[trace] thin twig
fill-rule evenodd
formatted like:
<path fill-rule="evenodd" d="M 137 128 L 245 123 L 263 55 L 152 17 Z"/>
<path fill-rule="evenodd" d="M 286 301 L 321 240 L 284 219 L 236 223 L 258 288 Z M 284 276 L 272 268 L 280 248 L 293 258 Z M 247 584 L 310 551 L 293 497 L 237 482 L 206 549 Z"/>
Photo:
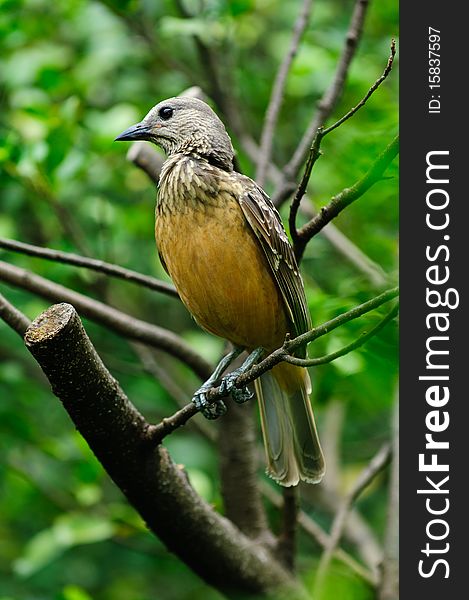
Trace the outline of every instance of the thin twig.
<path fill-rule="evenodd" d="M 187 391 L 180 386 L 175 375 L 168 369 L 168 365 L 163 362 L 164 356 L 158 356 L 159 352 L 148 347 L 138 342 L 131 342 L 131 345 L 139 359 L 145 371 L 159 383 L 173 399 L 178 408 L 182 408 L 190 402 L 191 396 Z M 216 442 L 216 432 L 212 422 L 202 417 L 201 414 L 200 419 L 195 418 L 190 421 L 194 428 L 212 443 Z"/>
<path fill-rule="evenodd" d="M 0 238 L 0 248 L 19 253 L 48 260 L 72 265 L 85 268 L 131 282 L 165 294 L 174 297 L 179 298 L 177 291 L 173 285 L 157 279 L 117 265 L 100 260 L 85 257 L 73 253 L 69 253 L 49 248 L 44 248 L 10 239 Z"/>
<path fill-rule="evenodd" d="M 160 349 L 177 358 L 193 370 L 203 380 L 207 379 L 212 371 L 211 365 L 196 352 L 181 338 L 171 331 L 133 317 L 108 305 L 76 292 L 33 273 L 25 269 L 0 261 L 0 280 L 29 291 L 54 302 L 69 302 L 83 315 L 126 337 Z"/>
<path fill-rule="evenodd" d="M 23 338 L 26 331 L 30 324 L 30 320 L 20 311 L 14 306 L 0 293 L 0 316 L 5 322 L 7 324 Z"/>
<path fill-rule="evenodd" d="M 346 403 L 333 397 L 327 404 L 322 419 L 321 438 L 324 455 L 327 456 L 327 468 L 325 476 L 320 486 L 302 485 L 302 497 L 317 511 L 323 510 L 334 518 L 343 499 L 343 492 L 341 482 L 341 440 L 343 436 L 343 427 L 347 419 L 345 411 Z M 371 527 L 356 507 L 351 507 L 346 522 L 343 534 L 344 542 L 355 547 L 358 555 L 374 576 L 376 582 L 380 579 L 378 567 L 382 559 L 383 553 L 381 546 Z"/>
<path fill-rule="evenodd" d="M 396 51 L 395 39 L 391 39 L 391 52 L 386 66 L 383 73 L 371 87 L 361 101 L 336 122 L 330 126 L 324 129 L 322 133 L 323 137 L 341 125 L 347 120 L 351 118 L 360 108 L 364 106 L 367 101 L 370 97 L 384 81 L 388 76 L 391 71 Z"/>
<path fill-rule="evenodd" d="M 294 26 L 289 48 L 278 70 L 272 90 L 261 136 L 259 152 L 259 158 L 257 163 L 256 178 L 257 183 L 262 187 L 264 186 L 268 167 L 271 159 L 274 133 L 282 103 L 287 79 L 293 60 L 297 53 L 304 32 L 308 24 L 312 7 L 313 0 L 303 0 L 303 4 L 300 11 Z"/>
<path fill-rule="evenodd" d="M 285 359 L 286 356 L 291 355 L 294 351 L 316 339 L 329 333 L 338 327 L 350 321 L 358 318 L 396 297 L 398 293 L 397 287 L 385 292 L 368 301 L 293 339 L 285 341 L 282 347 L 274 351 L 260 362 L 241 375 L 237 377 L 234 385 L 239 388 L 244 387 Z M 150 426 L 148 433 L 149 438 L 158 443 L 167 435 L 187 422 L 198 411 L 192 402 L 169 417 L 164 419 L 159 424 Z M 206 399 L 210 403 L 220 399 L 227 393 L 222 385 L 213 388 L 206 393 Z"/>
<path fill-rule="evenodd" d="M 292 202 L 289 217 L 289 226 L 293 242 L 297 243 L 298 233 L 296 227 L 296 223 L 297 213 L 302 199 L 306 191 L 311 175 L 312 170 L 321 154 L 320 148 L 323 138 L 337 128 L 350 118 L 362 107 L 388 76 L 391 71 L 395 54 L 395 40 L 393 39 L 391 43 L 391 52 L 387 63 L 382 75 L 378 78 L 358 104 L 351 109 L 341 118 L 329 127 L 320 126 L 317 130 L 312 142 L 303 176 Z"/>
<path fill-rule="evenodd" d="M 357 349 L 365 344 L 368 340 L 376 335 L 390 321 L 399 313 L 399 304 L 397 303 L 387 315 L 374 327 L 370 331 L 361 333 L 363 334 L 353 342 L 334 352 L 320 357 L 303 359 L 290 355 L 285 357 L 284 361 L 298 366 L 307 367 L 316 366 L 329 363 Z"/>
<path fill-rule="evenodd" d="M 332 525 L 329 543 L 326 547 L 320 561 L 317 572 L 315 585 L 317 592 L 321 589 L 331 560 L 335 550 L 340 541 L 348 513 L 351 507 L 355 501 L 371 482 L 385 467 L 390 461 L 392 452 L 391 445 L 387 443 L 377 453 L 357 478 L 352 488 L 345 498 L 336 515 Z M 319 593 L 315 594 L 319 598 Z"/>
<path fill-rule="evenodd" d="M 328 241 L 335 250 L 339 253 L 362 275 L 366 277 L 373 287 L 382 289 L 388 282 L 388 277 L 380 265 L 373 260 L 366 254 L 339 229 L 331 221 L 321 230 L 321 234 Z M 307 204 L 303 203 L 301 209 L 304 214 L 309 218 L 313 218 L 318 212 L 314 207 L 311 199 Z"/>
<path fill-rule="evenodd" d="M 329 545 L 330 535 L 305 512 L 300 510 L 298 514 L 298 523 L 301 528 L 306 534 L 317 542 L 323 548 Z M 370 585 L 375 586 L 377 582 L 376 578 L 367 568 L 362 565 L 354 558 L 340 547 L 336 547 L 334 553 L 334 557 L 342 562 L 360 577 L 367 581 Z M 283 505 L 283 500 L 282 495 L 278 492 L 267 482 L 262 482 L 262 493 L 274 507 L 280 510 Z"/>
<path fill-rule="evenodd" d="M 379 600 L 397 600 L 399 596 L 399 404 L 398 389 L 396 389 L 392 429 L 392 441 L 393 461 L 390 475 L 386 531 L 384 545 L 384 554 L 381 566 L 381 581 L 379 587 Z"/>
<path fill-rule="evenodd" d="M 294 247 L 298 244 L 298 232 L 296 224 L 297 215 L 301 201 L 306 191 L 310 178 L 313 166 L 321 154 L 320 149 L 321 141 L 324 135 L 322 127 L 320 127 L 317 132 L 312 144 L 302 179 L 297 189 L 294 197 L 292 201 L 289 213 L 289 227 L 290 233 Z"/>
<path fill-rule="evenodd" d="M 346 188 L 332 198 L 328 204 L 312 219 L 307 223 L 298 231 L 296 236 L 295 253 L 298 260 L 300 260 L 309 241 L 334 218 L 343 210 L 360 197 L 371 187 L 381 179 L 386 169 L 396 156 L 399 150 L 399 138 L 397 135 L 394 139 L 372 165 L 368 171 L 363 177 L 350 187 Z"/>
<path fill-rule="evenodd" d="M 345 42 L 339 62 L 332 83 L 319 102 L 315 113 L 293 156 L 287 165 L 284 170 L 288 179 L 294 179 L 299 171 L 306 155 L 311 147 L 312 141 L 319 127 L 324 124 L 332 112 L 343 89 L 350 65 L 357 49 L 362 34 L 364 21 L 369 3 L 369 0 L 357 0 L 354 8 L 349 27 L 345 38 Z"/>

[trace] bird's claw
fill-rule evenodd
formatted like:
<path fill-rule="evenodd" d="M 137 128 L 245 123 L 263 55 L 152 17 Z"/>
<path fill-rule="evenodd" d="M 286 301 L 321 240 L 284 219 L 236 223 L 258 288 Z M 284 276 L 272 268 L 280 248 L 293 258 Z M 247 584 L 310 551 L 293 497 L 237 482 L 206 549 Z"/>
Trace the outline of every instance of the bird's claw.
<path fill-rule="evenodd" d="M 224 415 L 227 411 L 226 405 L 222 400 L 218 400 L 214 402 L 210 403 L 207 401 L 206 394 L 211 387 L 206 388 L 203 386 L 193 395 L 192 401 L 196 407 L 203 415 L 206 419 L 210 420 L 214 420 Z"/>
<path fill-rule="evenodd" d="M 220 386 L 220 390 L 222 394 L 226 395 L 230 395 L 236 403 L 241 404 L 253 398 L 254 395 L 252 391 L 246 386 L 239 388 L 234 385 L 238 377 L 242 373 L 240 370 L 236 370 L 223 377 Z"/>

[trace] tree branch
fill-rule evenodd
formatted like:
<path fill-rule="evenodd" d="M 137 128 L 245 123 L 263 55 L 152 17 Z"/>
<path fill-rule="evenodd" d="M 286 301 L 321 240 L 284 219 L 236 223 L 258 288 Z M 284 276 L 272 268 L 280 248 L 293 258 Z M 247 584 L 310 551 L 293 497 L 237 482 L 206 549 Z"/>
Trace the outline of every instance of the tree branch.
<path fill-rule="evenodd" d="M 314 520 L 310 518 L 306 512 L 300 510 L 298 513 L 298 523 L 302 530 L 313 539 L 322 547 L 326 547 L 329 543 L 330 538 L 329 534 L 320 527 Z M 348 567 L 355 573 L 374 587 L 377 583 L 377 579 L 372 573 L 341 548 L 337 547 L 334 552 L 334 557 Z M 283 503 L 282 495 L 272 488 L 273 487 L 267 482 L 262 483 L 262 493 L 276 509 L 282 509 Z"/>
<path fill-rule="evenodd" d="M 296 235 L 295 252 L 298 261 L 300 261 L 306 246 L 313 237 L 343 210 L 360 197 L 378 181 L 381 179 L 386 169 L 399 152 L 399 138 L 397 135 L 372 165 L 368 172 L 352 186 L 343 190 L 331 199 L 329 203 L 312 219 L 299 230 Z"/>
<path fill-rule="evenodd" d="M 258 162 L 257 160 L 256 182 L 262 187 L 264 186 L 268 167 L 271 159 L 273 138 L 277 122 L 283 99 L 286 82 L 293 60 L 297 53 L 304 32 L 308 24 L 312 7 L 313 0 L 303 0 L 303 4 L 294 26 L 289 48 L 278 70 L 272 90 L 261 136 Z"/>
<path fill-rule="evenodd" d="M 367 255 L 340 230 L 330 221 L 320 232 L 328 241 L 336 251 L 340 253 L 361 275 L 365 276 L 371 284 L 375 287 L 383 288 L 388 281 L 387 275 L 380 266 Z M 311 218 L 317 215 L 318 211 L 314 207 L 311 200 L 306 206 L 303 202 L 301 209 L 303 213 Z"/>
<path fill-rule="evenodd" d="M 127 160 L 145 172 L 146 174 L 155 185 L 158 185 L 159 177 L 164 160 L 163 156 L 154 148 L 147 143 L 135 141 L 131 145 L 126 156 Z"/>
<path fill-rule="evenodd" d="M 72 253 L 63 252 L 58 250 L 48 248 L 44 248 L 10 239 L 0 238 L 0 248 L 19 253 L 48 260 L 72 265 L 85 268 L 114 277 L 126 280 L 173 297 L 180 298 L 174 286 L 170 284 L 152 277 L 100 260 L 85 257 Z"/>
<path fill-rule="evenodd" d="M 212 371 L 211 365 L 191 348 L 187 343 L 174 333 L 168 330 L 135 318 L 108 305 L 71 290 L 22 268 L 0 261 L 0 281 L 4 281 L 55 302 L 65 301 L 74 305 L 81 314 L 127 338 L 138 341 L 162 350 L 177 358 L 193 370 L 203 380 L 207 379 Z"/>
<path fill-rule="evenodd" d="M 282 528 L 277 547 L 277 552 L 280 559 L 290 571 L 294 571 L 295 567 L 296 544 L 297 536 L 297 528 L 299 509 L 299 501 L 298 486 L 287 487 L 282 489 L 283 500 L 282 513 Z"/>
<path fill-rule="evenodd" d="M 278 363 L 283 361 L 297 349 L 324 335 L 329 333 L 338 327 L 365 314 L 398 296 L 398 288 L 396 287 L 385 292 L 366 302 L 291 340 L 286 340 L 281 348 L 276 350 L 237 378 L 234 385 L 239 388 L 246 386 L 267 371 L 271 369 Z M 164 419 L 159 424 L 150 426 L 148 434 L 158 443 L 167 435 L 184 424 L 198 412 L 195 406 L 192 402 L 169 417 Z M 226 392 L 222 386 L 212 388 L 206 394 L 207 401 L 211 403 L 223 397 Z"/>
<path fill-rule="evenodd" d="M 343 424 L 347 421 L 344 402 L 334 398 L 327 405 L 323 415 L 321 437 L 324 455 L 327 456 L 327 470 L 324 478 L 320 486 L 302 485 L 302 493 L 306 501 L 313 506 L 315 510 L 324 510 L 334 518 L 343 500 L 343 494 L 340 475 L 341 466 L 340 451 L 340 442 L 343 432 Z M 379 565 L 382 561 L 383 551 L 372 529 L 362 516 L 356 507 L 351 507 L 344 527 L 343 538 L 348 545 L 352 544 L 356 549 L 358 554 L 370 570 L 376 583 L 379 579 Z"/>
<path fill-rule="evenodd" d="M 253 403 L 238 405 L 232 402 L 229 407 L 229 414 L 224 418 L 220 419 L 218 442 L 220 461 L 220 469 L 222 492 L 226 516 L 249 537 L 255 539 L 262 539 L 270 543 L 273 541 L 273 536 L 268 530 L 267 521 L 258 485 L 258 471 L 259 463 L 256 443 L 257 439 L 253 419 Z"/>
<path fill-rule="evenodd" d="M 397 303 L 385 317 L 374 327 L 370 331 L 362 333 L 361 337 L 356 339 L 355 341 L 332 353 L 320 357 L 303 359 L 290 355 L 285 357 L 284 361 L 298 366 L 307 367 L 316 366 L 329 363 L 357 349 L 366 343 L 371 338 L 375 336 L 380 330 L 384 328 L 387 323 L 397 316 L 399 309 L 399 304 Z"/>
<path fill-rule="evenodd" d="M 23 338 L 25 332 L 30 324 L 29 319 L 14 306 L 0 293 L 0 316 L 5 322 L 7 324 Z"/>
<path fill-rule="evenodd" d="M 323 138 L 353 116 L 359 109 L 365 105 L 367 101 L 387 77 L 391 71 L 395 54 L 395 42 L 393 38 L 391 45 L 391 52 L 386 66 L 382 75 L 378 78 L 358 104 L 351 109 L 341 118 L 329 127 L 320 126 L 317 131 L 313 139 L 302 179 L 297 189 L 290 208 L 289 223 L 290 231 L 294 245 L 298 245 L 298 241 L 299 235 L 296 226 L 296 220 L 299 207 L 308 185 L 313 167 L 321 154 L 320 148 Z"/>
<path fill-rule="evenodd" d="M 363 26 L 367 10 L 369 4 L 369 0 L 357 0 L 353 12 L 340 59 L 332 83 L 319 102 L 315 113 L 293 156 L 285 168 L 284 171 L 287 180 L 295 179 L 307 154 L 318 129 L 325 122 L 332 112 L 342 92 L 351 63 L 359 44 L 363 30 Z"/>
<path fill-rule="evenodd" d="M 282 587 L 289 588 L 294 597 L 301 598 L 301 593 L 293 581 L 267 550 L 249 540 L 226 519 L 219 515 L 194 492 L 184 471 L 173 463 L 165 448 L 147 444 L 146 432 L 148 425 L 104 366 L 86 334 L 74 308 L 66 303 L 52 306 L 32 323 L 25 336 L 26 345 L 41 367 L 73 421 L 111 477 L 144 519 L 150 529 L 183 561 L 206 581 L 230 597 L 266 593 Z"/>
<path fill-rule="evenodd" d="M 168 375 L 164 367 L 159 365 L 147 347 L 136 343 L 132 345 L 137 349 L 139 356 L 143 362 L 145 369 L 159 381 L 167 390 L 175 400 L 178 405 L 182 408 L 187 404 L 188 396 Z M 298 524 L 304 532 L 313 539 L 323 548 L 328 544 L 329 535 L 303 511 L 298 510 Z M 343 550 L 338 547 L 334 554 L 335 558 L 341 561 L 357 575 L 374 587 L 378 581 L 374 573 L 369 571 Z M 280 510 L 285 510 L 285 504 L 280 493 L 273 489 L 269 483 L 260 481 L 260 492 L 272 505 Z M 216 441 L 215 431 L 207 420 L 203 419 L 198 420 L 190 420 L 202 435 L 212 443 Z M 267 531 L 261 538 L 266 544 L 273 546 Z M 364 536 L 364 531 L 360 530 L 357 535 Z M 232 413 L 225 419 L 221 419 L 224 421 L 232 418 Z M 372 556 L 376 556 L 375 551 Z"/>
<path fill-rule="evenodd" d="M 393 459 L 389 484 L 389 493 L 387 519 L 384 547 L 384 555 L 381 567 L 381 580 L 378 592 L 379 600 L 397 600 L 399 597 L 399 406 L 398 391 L 396 391 L 395 404 L 393 414 L 392 437 L 392 447 Z"/>
<path fill-rule="evenodd" d="M 323 130 L 322 135 L 323 137 L 341 125 L 355 114 L 360 108 L 364 106 L 367 101 L 370 97 L 384 81 L 388 76 L 391 71 L 396 51 L 395 39 L 391 39 L 391 52 L 386 66 L 383 73 L 375 82 L 368 91 L 367 93 L 357 105 L 350 110 L 341 118 L 336 122 Z"/>
<path fill-rule="evenodd" d="M 373 458 L 358 477 L 349 493 L 345 497 L 342 504 L 338 510 L 332 525 L 329 543 L 325 548 L 318 567 L 315 586 L 316 590 L 319 591 L 323 585 L 326 574 L 335 549 L 340 541 L 350 507 L 379 472 L 384 469 L 391 459 L 391 448 L 390 444 L 385 444 Z"/>

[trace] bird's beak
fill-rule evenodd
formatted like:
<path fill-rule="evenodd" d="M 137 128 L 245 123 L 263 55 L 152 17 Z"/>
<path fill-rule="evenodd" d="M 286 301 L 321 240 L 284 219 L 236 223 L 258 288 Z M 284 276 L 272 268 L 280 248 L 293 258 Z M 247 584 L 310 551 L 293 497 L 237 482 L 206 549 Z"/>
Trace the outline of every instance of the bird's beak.
<path fill-rule="evenodd" d="M 130 127 L 116 137 L 114 141 L 125 141 L 148 140 L 151 138 L 151 126 L 144 122 L 140 122 Z"/>

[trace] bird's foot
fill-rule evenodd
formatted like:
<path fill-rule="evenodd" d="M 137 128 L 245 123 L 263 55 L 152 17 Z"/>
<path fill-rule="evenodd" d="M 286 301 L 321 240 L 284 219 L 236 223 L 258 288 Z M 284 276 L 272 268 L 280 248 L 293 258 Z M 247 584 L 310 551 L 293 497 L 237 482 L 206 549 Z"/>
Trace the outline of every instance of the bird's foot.
<path fill-rule="evenodd" d="M 212 383 L 208 384 L 205 384 L 195 392 L 192 401 L 196 407 L 203 415 L 207 420 L 214 420 L 224 415 L 227 411 L 225 403 L 221 400 L 209 403 L 206 396 L 208 391 L 212 388 Z"/>
<path fill-rule="evenodd" d="M 225 403 L 221 400 L 209 403 L 207 399 L 207 394 L 212 388 L 225 370 L 231 363 L 242 351 L 242 349 L 236 348 L 234 350 L 224 357 L 222 359 L 211 376 L 195 393 L 192 399 L 192 401 L 196 407 L 207 419 L 212 420 L 216 419 L 225 414 L 227 410 Z"/>
<path fill-rule="evenodd" d="M 255 394 L 246 386 L 238 388 L 235 384 L 239 376 L 242 375 L 254 365 L 264 353 L 264 349 L 260 347 L 256 349 L 249 355 L 241 366 L 224 377 L 223 378 L 220 385 L 220 390 L 226 395 L 230 394 L 234 401 L 241 404 L 253 398 Z"/>
<path fill-rule="evenodd" d="M 224 377 L 223 378 L 220 385 L 220 391 L 225 395 L 230 395 L 236 403 L 241 404 L 251 399 L 254 395 L 252 391 L 246 386 L 239 388 L 234 385 L 238 377 L 243 373 L 240 369 L 236 369 Z"/>

